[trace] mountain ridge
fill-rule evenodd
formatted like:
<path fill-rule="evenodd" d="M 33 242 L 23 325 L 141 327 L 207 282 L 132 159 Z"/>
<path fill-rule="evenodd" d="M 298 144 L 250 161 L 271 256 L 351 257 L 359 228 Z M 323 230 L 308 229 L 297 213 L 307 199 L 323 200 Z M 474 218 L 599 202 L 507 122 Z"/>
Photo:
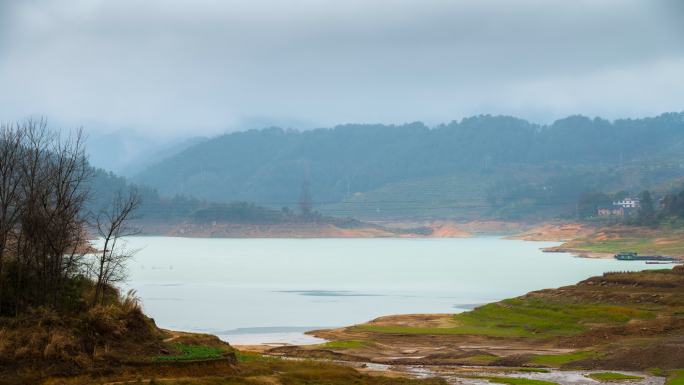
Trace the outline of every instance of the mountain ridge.
<path fill-rule="evenodd" d="M 144 170 L 133 178 L 134 182 L 148 185 L 165 195 L 186 195 L 219 202 L 243 200 L 274 207 L 297 206 L 303 185 L 309 183 L 314 202 L 322 210 L 343 202 L 353 202 L 355 196 L 375 191 L 389 185 L 450 176 L 463 179 L 458 183 L 469 183 L 467 176 L 477 174 L 487 181 L 475 194 L 488 201 L 485 211 L 496 216 L 497 199 L 520 202 L 519 198 L 490 196 L 521 187 L 534 190 L 527 193 L 535 206 L 555 204 L 569 206 L 582 192 L 600 189 L 639 189 L 684 175 L 684 113 L 667 113 L 654 117 L 611 121 L 574 115 L 545 126 L 514 117 L 483 115 L 432 127 L 416 122 L 401 125 L 357 124 L 342 125 L 327 129 L 299 130 L 275 128 L 228 133 L 192 146 Z M 647 171 L 647 177 L 635 181 L 634 172 L 637 168 Z M 549 193 L 549 188 L 573 190 Z M 568 207 L 551 210 L 556 216 Z M 439 187 L 441 196 L 450 187 Z M 401 207 L 395 212 L 401 217 Z M 462 200 L 473 199 L 462 195 Z"/>

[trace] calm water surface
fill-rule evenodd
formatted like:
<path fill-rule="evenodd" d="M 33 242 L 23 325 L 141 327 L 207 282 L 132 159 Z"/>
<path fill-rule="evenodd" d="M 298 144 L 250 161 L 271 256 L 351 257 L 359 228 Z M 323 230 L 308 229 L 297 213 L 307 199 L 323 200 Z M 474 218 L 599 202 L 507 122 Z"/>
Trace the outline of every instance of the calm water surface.
<path fill-rule="evenodd" d="M 233 343 L 289 342 L 294 343 L 315 342 L 302 333 L 307 330 L 355 324 L 388 314 L 460 312 L 481 304 L 523 294 L 531 290 L 568 285 L 591 276 L 614 270 L 634 270 L 663 267 L 644 263 L 575 258 L 567 254 L 540 252 L 539 248 L 558 244 L 547 242 L 532 242 L 494 238 L 440 239 L 217 239 L 154 237 L 136 237 L 129 240 L 129 245 L 140 250 L 130 265 L 129 287 L 136 289 L 146 311 L 162 327 L 179 330 L 209 332 Z"/>

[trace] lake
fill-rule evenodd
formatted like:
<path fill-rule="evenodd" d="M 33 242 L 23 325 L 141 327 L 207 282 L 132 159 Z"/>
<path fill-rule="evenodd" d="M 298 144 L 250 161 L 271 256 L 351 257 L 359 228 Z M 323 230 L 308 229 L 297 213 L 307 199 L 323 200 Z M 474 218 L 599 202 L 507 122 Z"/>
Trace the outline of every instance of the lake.
<path fill-rule="evenodd" d="M 312 343 L 317 339 L 303 335 L 304 331 L 318 328 L 343 326 L 363 322 L 383 315 L 407 313 L 443 313 L 464 311 L 481 304 L 523 294 L 532 290 L 568 285 L 605 271 L 663 268 L 645 263 L 577 258 L 561 253 L 542 253 L 539 248 L 558 245 L 552 242 L 533 242 L 486 237 L 456 239 L 442 238 L 407 239 L 390 238 L 362 239 L 223 239 L 156 237 L 134 237 L 129 239 L 129 246 L 140 250 L 129 265 L 128 287 L 136 289 L 145 310 L 162 328 L 213 333 L 232 343 Z"/>

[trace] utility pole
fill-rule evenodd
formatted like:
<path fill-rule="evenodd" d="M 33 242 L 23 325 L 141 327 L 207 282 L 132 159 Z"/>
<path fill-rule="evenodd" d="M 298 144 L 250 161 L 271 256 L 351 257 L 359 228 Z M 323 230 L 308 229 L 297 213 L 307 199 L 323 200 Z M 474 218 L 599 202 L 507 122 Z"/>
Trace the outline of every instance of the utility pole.
<path fill-rule="evenodd" d="M 310 187 L 309 180 L 305 179 L 302 184 L 301 189 L 299 204 L 300 210 L 303 217 L 309 217 L 312 211 L 312 207 L 313 205 L 310 191 Z"/>

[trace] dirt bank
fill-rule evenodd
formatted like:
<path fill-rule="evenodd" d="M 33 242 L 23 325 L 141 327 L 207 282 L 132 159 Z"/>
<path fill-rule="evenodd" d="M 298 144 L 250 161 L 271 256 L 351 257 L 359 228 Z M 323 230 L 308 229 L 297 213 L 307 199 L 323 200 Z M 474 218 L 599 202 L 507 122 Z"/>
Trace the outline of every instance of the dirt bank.
<path fill-rule="evenodd" d="M 569 253 L 581 258 L 606 259 L 613 259 L 616 252 L 597 252 L 591 251 L 584 249 L 568 247 L 562 246 L 556 246 L 544 248 L 543 247 L 542 251 L 552 253 Z"/>
<path fill-rule="evenodd" d="M 684 229 L 650 228 L 616 225 L 593 229 L 587 234 L 578 236 L 557 247 L 548 248 L 544 251 L 557 252 L 570 252 L 581 256 L 598 257 L 611 257 L 618 252 L 636 252 L 643 255 L 663 255 L 675 257 L 684 260 Z"/>
<path fill-rule="evenodd" d="M 310 332 L 314 336 L 331 341 L 325 344 L 302 346 L 286 346 L 269 349 L 266 353 L 294 357 L 311 357 L 394 365 L 451 365 L 542 366 L 568 368 L 643 370 L 650 367 L 671 368 L 684 367 L 684 296 L 684 266 L 672 270 L 650 271 L 635 273 L 613 273 L 591 278 L 571 286 L 528 293 L 524 296 L 479 307 L 470 312 L 458 314 L 414 314 L 382 317 L 361 325 Z"/>
<path fill-rule="evenodd" d="M 568 241 L 580 237 L 587 236 L 596 230 L 595 226 L 577 223 L 545 223 L 533 227 L 518 234 L 509 237 L 506 239 L 514 239 L 532 241 Z"/>
<path fill-rule="evenodd" d="M 458 224 L 451 222 L 434 222 L 426 225 L 431 228 L 433 232 L 428 237 L 441 238 L 461 238 L 472 237 L 473 234 L 465 230 Z"/>
<path fill-rule="evenodd" d="M 383 221 L 373 222 L 385 227 L 398 229 L 419 228 L 423 227 L 432 229 L 433 233 L 427 236 L 440 237 L 469 237 L 481 235 L 507 235 L 516 234 L 528 230 L 534 225 L 522 222 L 499 221 L 491 220 L 462 221 L 446 220 L 398 221 Z"/>
<path fill-rule="evenodd" d="M 320 224 L 316 223 L 306 224 L 297 224 L 258 225 L 246 224 L 218 223 L 212 224 L 182 223 L 172 224 L 154 223 L 148 223 L 143 226 L 145 234 L 181 237 L 216 238 L 377 238 L 398 236 L 396 233 L 374 226 L 351 228 L 343 228 L 330 224 Z"/>
<path fill-rule="evenodd" d="M 460 238 L 473 236 L 472 234 L 462 229 L 453 222 L 439 221 L 435 222 L 418 224 L 412 223 L 373 224 L 351 228 L 341 227 L 327 223 L 301 223 L 261 225 L 220 223 L 208 224 L 186 223 L 167 224 L 163 223 L 147 223 L 142 226 L 145 234 L 182 237 L 231 238 L 385 238 L 389 237 L 406 238 L 432 237 L 445 238 Z"/>
<path fill-rule="evenodd" d="M 333 223 L 313 223 L 257 224 L 218 223 L 202 224 L 189 222 L 175 223 L 146 222 L 139 224 L 145 234 L 186 237 L 262 238 L 359 238 L 404 237 L 419 238 L 429 237 L 440 238 L 461 238 L 485 235 L 508 235 L 520 233 L 529 230 L 533 225 L 525 223 L 497 221 L 478 221 L 462 222 L 446 220 L 436 220 L 432 221 L 389 221 L 369 222 L 359 226 L 349 227 L 341 227 Z M 547 238 L 554 238 L 550 234 Z"/>

